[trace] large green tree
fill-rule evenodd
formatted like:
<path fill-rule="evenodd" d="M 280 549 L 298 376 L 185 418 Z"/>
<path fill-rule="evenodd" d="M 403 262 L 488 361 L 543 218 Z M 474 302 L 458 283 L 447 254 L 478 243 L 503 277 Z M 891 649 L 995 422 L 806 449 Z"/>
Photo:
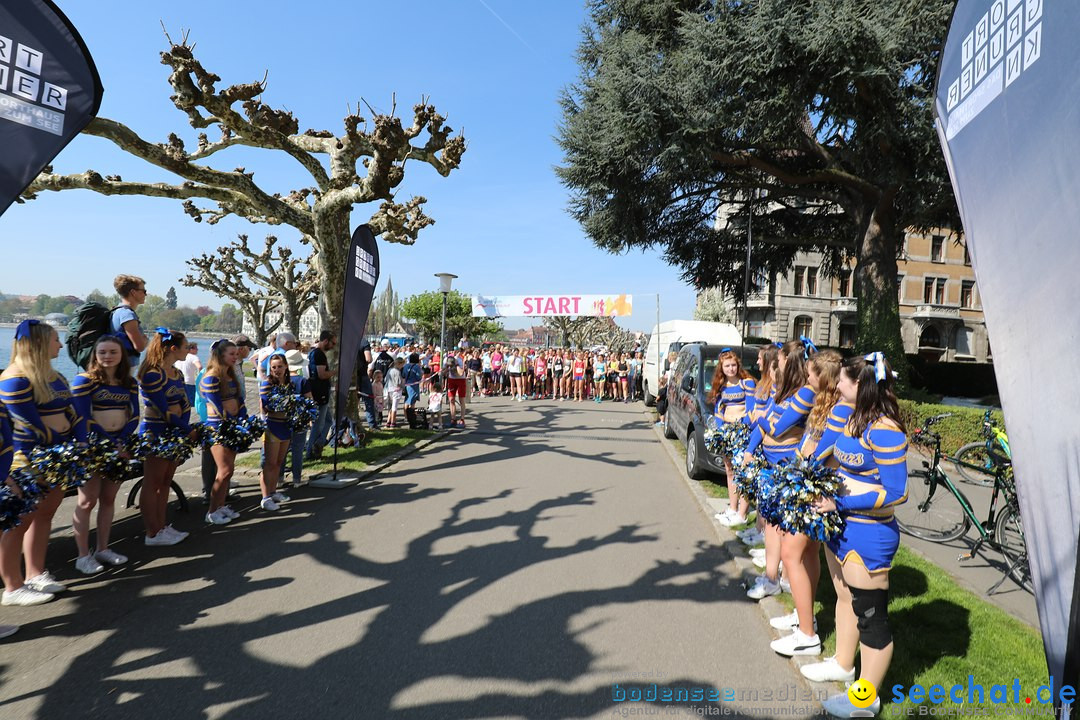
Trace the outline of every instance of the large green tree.
<path fill-rule="evenodd" d="M 579 51 L 580 79 L 564 93 L 560 141 L 566 156 L 560 175 L 573 194 L 571 210 L 597 245 L 614 252 L 658 245 L 697 287 L 718 287 L 740 297 L 746 262 L 746 214 L 753 211 L 754 269 L 784 271 L 801 248 L 823 251 L 827 273 L 854 258 L 861 348 L 885 350 L 893 359 L 902 357 L 897 297 L 897 252 L 905 227 L 959 226 L 932 120 L 933 83 L 953 4 L 952 0 L 591 0 L 590 19 Z M 732 223 L 717 223 L 718 212 L 732 215 Z"/>
<path fill-rule="evenodd" d="M 472 298 L 458 291 L 451 291 L 447 296 L 446 323 L 447 336 L 445 341 L 450 345 L 455 345 L 463 335 L 468 337 L 471 342 L 476 342 L 500 332 L 502 325 L 488 318 L 472 316 Z M 412 320 L 420 337 L 429 342 L 440 342 L 443 295 L 437 291 L 429 291 L 408 297 L 401 303 L 401 311 L 403 316 Z"/>

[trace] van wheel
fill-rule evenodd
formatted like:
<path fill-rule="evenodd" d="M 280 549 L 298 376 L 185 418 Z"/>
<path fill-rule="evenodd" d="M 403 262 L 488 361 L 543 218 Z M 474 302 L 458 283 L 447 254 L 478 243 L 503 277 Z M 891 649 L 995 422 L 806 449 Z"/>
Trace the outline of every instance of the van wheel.
<path fill-rule="evenodd" d="M 705 468 L 701 465 L 702 449 L 700 446 L 699 434 L 692 428 L 687 430 L 686 449 L 686 472 L 691 479 L 698 480 L 703 479 L 706 474 Z"/>
<path fill-rule="evenodd" d="M 651 407 L 655 406 L 655 396 L 651 394 L 647 381 L 643 381 L 643 398 L 644 402 L 647 407 Z"/>
<path fill-rule="evenodd" d="M 673 430 L 670 421 L 665 424 L 663 430 L 663 434 L 666 439 L 676 439 L 677 437 L 676 433 Z"/>

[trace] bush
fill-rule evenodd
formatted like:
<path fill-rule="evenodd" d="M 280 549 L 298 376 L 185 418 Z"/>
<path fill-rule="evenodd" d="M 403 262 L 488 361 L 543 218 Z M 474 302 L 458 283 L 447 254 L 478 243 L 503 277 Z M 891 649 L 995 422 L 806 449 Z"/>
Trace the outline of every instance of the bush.
<path fill-rule="evenodd" d="M 942 436 L 942 451 L 951 455 L 956 453 L 962 446 L 982 439 L 982 433 L 984 410 L 969 408 L 916 402 L 902 398 L 899 402 L 901 416 L 909 435 L 921 427 L 925 418 L 944 413 L 953 413 L 952 417 L 947 418 L 934 425 L 934 431 Z M 1000 410 L 994 410 L 991 418 L 1000 426 L 1004 426 L 1003 416 Z"/>

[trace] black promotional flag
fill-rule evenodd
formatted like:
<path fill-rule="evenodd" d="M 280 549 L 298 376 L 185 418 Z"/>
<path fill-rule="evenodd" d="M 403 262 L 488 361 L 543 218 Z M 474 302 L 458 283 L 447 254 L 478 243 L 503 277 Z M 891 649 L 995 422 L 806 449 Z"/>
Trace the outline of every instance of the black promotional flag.
<path fill-rule="evenodd" d="M 91 56 L 80 36 L 60 10 L 49 0 L 0 0 L 0 158 L 0 216 L 43 169 L 95 116 L 100 105 L 103 89 Z"/>
<path fill-rule="evenodd" d="M 1080 506 L 1080 375 L 1076 353 L 1080 336 L 1080 286 L 1075 275 L 1080 265 L 1080 55 L 1080 3 L 1061 0 L 959 0 L 941 62 L 935 101 L 936 121 L 961 215 L 993 350 L 993 359 L 1008 429 L 1023 522 L 1049 670 L 1057 687 L 1080 685 L 1077 565 Z M 1066 717 L 1071 707 L 1058 706 Z"/>
<path fill-rule="evenodd" d="M 347 404 L 348 394 L 357 358 L 357 354 L 365 334 L 365 327 L 379 274 L 379 255 L 376 240 L 367 224 L 358 227 L 353 234 L 347 262 L 341 314 L 341 328 L 339 338 L 339 367 L 336 400 L 335 419 L 340 422 Z"/>

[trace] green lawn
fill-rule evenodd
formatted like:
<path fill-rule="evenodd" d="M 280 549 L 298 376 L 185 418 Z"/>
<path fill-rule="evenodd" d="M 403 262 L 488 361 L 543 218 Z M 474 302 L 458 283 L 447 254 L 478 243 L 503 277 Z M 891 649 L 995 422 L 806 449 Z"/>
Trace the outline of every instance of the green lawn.
<path fill-rule="evenodd" d="M 368 433 L 366 444 L 361 448 L 343 448 L 338 451 L 337 464 L 339 469 L 359 471 L 366 469 L 380 460 L 422 439 L 432 436 L 435 431 L 423 430 L 398 429 L 393 431 L 377 431 Z M 333 470 L 333 449 L 328 447 L 324 451 L 321 460 L 304 464 L 305 474 L 327 472 Z M 258 451 L 250 451 L 237 458 L 237 466 L 259 468 L 260 456 Z"/>

